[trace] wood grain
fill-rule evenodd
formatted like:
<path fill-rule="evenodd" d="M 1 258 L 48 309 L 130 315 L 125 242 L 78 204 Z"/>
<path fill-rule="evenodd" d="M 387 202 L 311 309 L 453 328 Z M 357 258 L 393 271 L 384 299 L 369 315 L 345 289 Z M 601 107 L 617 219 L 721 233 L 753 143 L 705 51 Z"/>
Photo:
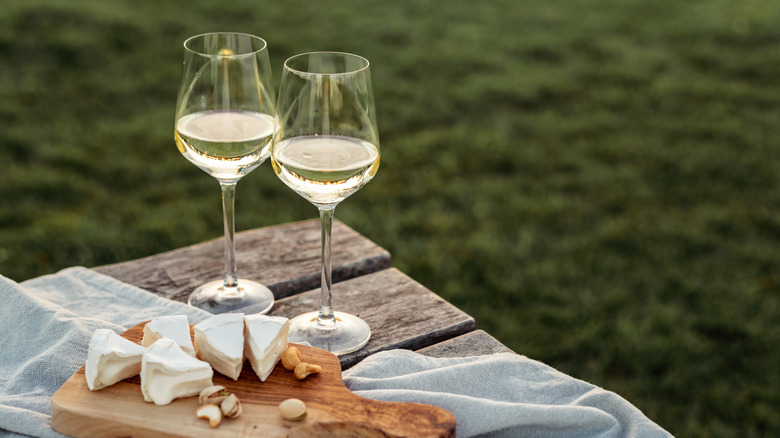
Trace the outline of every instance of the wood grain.
<path fill-rule="evenodd" d="M 320 223 L 317 219 L 256 229 L 236 233 L 236 253 L 239 277 L 260 282 L 272 290 L 277 299 L 317 287 L 320 283 L 320 266 L 321 240 Z M 224 269 L 224 240 L 219 238 L 191 246 L 135 260 L 92 268 L 97 271 L 170 299 L 185 302 L 193 289 L 207 281 L 222 278 Z M 390 267 L 390 254 L 338 220 L 334 220 L 332 234 L 332 251 L 333 281 L 337 282 Z"/>
<path fill-rule="evenodd" d="M 334 285 L 333 302 L 336 310 L 357 314 L 366 320 L 372 328 L 372 340 L 360 351 L 340 357 L 342 366 L 345 370 L 374 352 L 398 348 L 420 350 L 425 354 L 453 357 L 504 351 L 505 347 L 485 332 L 469 336 L 461 336 L 473 330 L 475 323 L 471 317 L 398 270 L 390 268 L 391 257 L 388 252 L 339 221 L 333 220 L 333 271 Z M 263 283 L 273 290 L 277 301 L 270 314 L 291 317 L 300 313 L 317 310 L 319 306 L 320 258 L 320 225 L 317 219 L 245 231 L 236 234 L 239 275 Z M 191 291 L 203 282 L 222 276 L 222 238 L 136 260 L 93 268 L 97 271 L 171 299 L 185 302 Z"/>
<path fill-rule="evenodd" d="M 483 355 L 487 355 L 497 353 L 513 353 L 513 351 L 484 331 L 482 330 L 476 330 L 421 349 L 417 350 L 418 353 L 432 357 L 459 357 Z"/>
<path fill-rule="evenodd" d="M 391 268 L 334 284 L 333 290 L 333 303 L 335 310 L 358 315 L 368 323 L 372 331 L 370 342 L 359 351 L 339 357 L 344 370 L 366 357 L 379 351 L 394 349 L 419 349 L 470 331 L 474 329 L 474 319 L 397 269 Z M 290 317 L 306 312 L 318 310 L 320 301 L 320 290 L 316 289 L 277 301 L 270 314 Z"/>
<path fill-rule="evenodd" d="M 299 345 L 304 360 L 322 365 L 323 372 L 300 382 L 279 364 L 265 382 L 261 382 L 246 363 L 238 382 L 215 373 L 213 383 L 223 385 L 230 391 L 236 393 L 242 403 L 243 413 L 238 419 L 224 420 L 218 428 L 212 430 L 205 420 L 196 419 L 197 397 L 180 398 L 163 407 L 144 402 L 140 388 L 140 379 L 135 377 L 99 391 L 90 391 L 87 387 L 83 368 L 74 374 L 52 397 L 52 426 L 59 432 L 77 437 L 154 436 L 178 437 L 201 436 L 229 437 L 340 436 L 371 437 L 422 436 L 455 436 L 455 420 L 452 414 L 441 408 L 422 404 L 381 402 L 362 398 L 352 393 L 342 384 L 339 360 L 327 351 Z M 278 403 L 289 397 L 299 398 L 307 404 L 308 414 L 305 420 L 297 422 L 282 419 L 277 408 Z M 129 340 L 140 342 L 144 324 L 139 324 L 123 334 Z"/>

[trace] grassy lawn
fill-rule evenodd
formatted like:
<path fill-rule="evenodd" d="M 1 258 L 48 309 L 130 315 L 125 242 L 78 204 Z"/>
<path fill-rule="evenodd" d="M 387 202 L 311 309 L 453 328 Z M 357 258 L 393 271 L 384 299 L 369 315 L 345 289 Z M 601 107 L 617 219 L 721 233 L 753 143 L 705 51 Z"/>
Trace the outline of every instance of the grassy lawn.
<path fill-rule="evenodd" d="M 337 50 L 358 53 L 371 60 L 383 157 L 377 178 L 337 209 L 335 216 L 393 253 L 393 264 L 475 317 L 478 325 L 516 351 L 622 395 L 673 435 L 696 437 L 756 437 L 780 435 L 780 59 L 780 2 L 773 0 L 703 0 L 682 2 L 629 0 L 516 1 L 351 0 L 335 2 L 240 0 L 97 1 L 5 0 L 0 17 L 0 274 L 19 281 L 74 265 L 95 266 L 139 257 L 221 236 L 219 185 L 178 154 L 173 142 L 173 117 L 184 38 L 207 31 L 232 30 L 258 34 L 268 40 L 277 85 L 284 58 L 310 50 Z M 277 180 L 267 163 L 238 183 L 237 226 L 239 230 L 317 217 L 315 209 Z"/>

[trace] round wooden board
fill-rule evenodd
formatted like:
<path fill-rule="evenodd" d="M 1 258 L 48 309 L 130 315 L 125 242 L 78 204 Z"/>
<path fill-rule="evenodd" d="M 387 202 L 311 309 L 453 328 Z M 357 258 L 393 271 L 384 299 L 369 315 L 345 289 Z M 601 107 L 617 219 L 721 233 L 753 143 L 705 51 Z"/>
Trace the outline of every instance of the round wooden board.
<path fill-rule="evenodd" d="M 169 405 L 159 406 L 144 401 L 140 387 L 140 378 L 136 376 L 99 391 L 90 391 L 87 386 L 83 366 L 53 395 L 51 404 L 53 428 L 61 433 L 77 437 L 180 437 L 203 436 L 248 437 L 252 436 L 281 437 L 345 436 L 352 437 L 450 437 L 455 435 L 455 418 L 451 413 L 441 408 L 423 404 L 374 401 L 357 396 L 348 390 L 341 379 L 341 367 L 338 358 L 330 352 L 311 347 L 297 345 L 304 361 L 322 366 L 322 373 L 312 375 L 301 381 L 279 363 L 265 382 L 261 382 L 247 361 L 237 382 L 216 372 L 213 378 L 214 385 L 222 385 L 238 396 L 242 404 L 243 414 L 237 419 L 224 419 L 218 428 L 211 429 L 206 420 L 196 418 L 197 397 L 176 399 Z M 299 398 L 307 404 L 308 416 L 302 421 L 283 420 L 276 405 L 288 398 Z M 145 323 L 140 323 L 121 335 L 128 339 L 140 344 Z"/>

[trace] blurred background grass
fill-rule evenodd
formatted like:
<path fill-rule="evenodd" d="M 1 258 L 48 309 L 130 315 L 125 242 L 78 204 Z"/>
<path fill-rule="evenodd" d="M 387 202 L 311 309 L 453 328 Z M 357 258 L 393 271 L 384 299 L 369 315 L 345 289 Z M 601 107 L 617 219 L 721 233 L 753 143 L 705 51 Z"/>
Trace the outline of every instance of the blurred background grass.
<path fill-rule="evenodd" d="M 381 170 L 373 181 L 338 209 L 335 216 L 390 251 L 395 265 L 475 317 L 478 324 L 514 350 L 622 395 L 674 435 L 699 437 L 776 436 L 780 431 L 780 150 L 780 3 L 773 0 L 704 0 L 685 2 L 628 0 L 516 1 L 351 0 L 338 2 L 239 0 L 98 1 L 5 0 L 0 16 L 0 274 L 19 281 L 74 265 L 92 266 L 140 257 L 222 235 L 218 183 L 181 157 L 172 143 L 173 116 L 184 38 L 198 33 L 228 29 L 262 35 L 269 43 L 276 83 L 285 57 L 309 50 L 342 50 L 371 59 L 383 153 Z M 281 184 L 266 163 L 238 184 L 237 226 L 239 230 L 317 217 L 314 208 Z"/>

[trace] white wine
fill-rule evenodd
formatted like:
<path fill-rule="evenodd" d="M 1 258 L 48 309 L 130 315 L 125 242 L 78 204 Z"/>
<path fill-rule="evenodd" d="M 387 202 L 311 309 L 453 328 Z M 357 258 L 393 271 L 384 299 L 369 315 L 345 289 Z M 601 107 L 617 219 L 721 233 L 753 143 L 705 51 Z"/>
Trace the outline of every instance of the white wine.
<path fill-rule="evenodd" d="M 295 137 L 284 140 L 275 146 L 272 158 L 273 169 L 282 181 L 302 196 L 314 204 L 321 207 L 333 206 L 352 194 L 369 181 L 376 173 L 380 160 L 379 149 L 374 144 L 355 138 L 325 135 Z"/>
<path fill-rule="evenodd" d="M 257 112 L 229 110 L 225 111 L 206 111 L 190 114 L 179 119 L 176 124 L 175 135 L 176 144 L 180 152 L 193 163 L 216 178 L 222 180 L 235 180 L 245 175 L 264 161 L 269 156 L 271 142 L 275 127 L 275 119 L 269 115 Z"/>

